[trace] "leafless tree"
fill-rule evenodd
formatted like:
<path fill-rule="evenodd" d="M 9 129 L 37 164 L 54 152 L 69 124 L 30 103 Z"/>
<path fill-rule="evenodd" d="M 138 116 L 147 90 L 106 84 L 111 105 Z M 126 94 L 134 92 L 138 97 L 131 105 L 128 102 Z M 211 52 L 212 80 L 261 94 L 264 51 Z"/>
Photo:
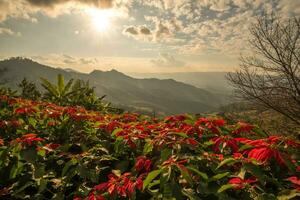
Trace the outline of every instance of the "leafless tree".
<path fill-rule="evenodd" d="M 249 46 L 253 52 L 253 56 L 242 56 L 240 67 L 236 72 L 227 74 L 227 78 L 234 88 L 237 95 L 243 99 L 264 107 L 275 111 L 283 115 L 300 126 L 300 18 L 296 17 L 287 19 L 283 19 L 274 15 L 266 15 L 257 19 L 257 21 L 250 26 L 250 33 Z"/>

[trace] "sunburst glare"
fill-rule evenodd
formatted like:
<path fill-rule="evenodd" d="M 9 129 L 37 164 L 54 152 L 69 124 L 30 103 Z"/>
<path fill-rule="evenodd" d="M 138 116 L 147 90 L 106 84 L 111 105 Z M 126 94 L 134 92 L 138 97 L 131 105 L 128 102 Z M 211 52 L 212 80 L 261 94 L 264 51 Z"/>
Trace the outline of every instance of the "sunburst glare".
<path fill-rule="evenodd" d="M 115 12 L 114 10 L 100 9 L 88 9 L 87 12 L 88 14 L 91 18 L 91 22 L 93 27 L 99 32 L 105 32 L 111 27 L 112 19 L 112 18 L 116 16 Z"/>

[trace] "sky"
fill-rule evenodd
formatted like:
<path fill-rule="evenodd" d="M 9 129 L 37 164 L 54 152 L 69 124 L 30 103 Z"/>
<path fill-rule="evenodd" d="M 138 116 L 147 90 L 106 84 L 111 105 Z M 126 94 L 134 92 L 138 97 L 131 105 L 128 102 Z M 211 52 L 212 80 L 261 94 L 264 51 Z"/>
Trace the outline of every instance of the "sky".
<path fill-rule="evenodd" d="M 275 13 L 282 17 L 300 16 L 300 0 L 0 0 L 0 59 L 17 56 L 27 57 L 44 64 L 56 67 L 69 68 L 82 72 L 89 72 L 95 69 L 106 70 L 114 69 L 128 73 L 137 72 L 150 73 L 210 71 L 231 71 L 239 67 L 239 56 L 250 54 L 247 42 L 249 35 L 248 27 L 255 22 L 256 18 L 264 13 Z"/>

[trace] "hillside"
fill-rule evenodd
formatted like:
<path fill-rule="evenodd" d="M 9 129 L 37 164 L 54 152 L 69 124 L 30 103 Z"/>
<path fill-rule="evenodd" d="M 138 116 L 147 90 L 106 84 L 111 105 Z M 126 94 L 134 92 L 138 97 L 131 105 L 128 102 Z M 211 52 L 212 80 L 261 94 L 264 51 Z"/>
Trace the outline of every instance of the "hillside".
<path fill-rule="evenodd" d="M 103 94 L 107 95 L 106 100 L 110 101 L 116 105 L 129 107 L 133 109 L 142 109 L 149 112 L 155 111 L 165 114 L 188 113 L 196 113 L 214 111 L 222 104 L 222 98 L 206 90 L 171 79 L 163 79 L 149 78 L 143 79 L 133 78 L 115 70 L 107 71 L 94 70 L 94 71 L 88 74 L 55 68 L 43 65 L 28 59 L 14 58 L 12 59 L 0 61 L 0 69 L 5 69 L 5 71 L 1 78 L 2 81 L 5 80 L 6 84 L 15 89 L 17 85 L 24 77 L 32 81 L 39 82 L 39 78 L 43 77 L 55 82 L 57 74 L 62 74 L 67 80 L 71 78 L 76 78 L 85 80 L 89 80 L 91 85 L 95 87 L 97 95 L 102 96 Z"/>
<path fill-rule="evenodd" d="M 226 78 L 226 74 L 229 72 L 176 72 L 172 73 L 130 73 L 130 75 L 136 78 L 150 78 L 154 77 L 162 79 L 172 79 L 201 88 L 215 93 L 226 94 L 230 94 L 232 90 L 232 88 L 229 84 Z"/>

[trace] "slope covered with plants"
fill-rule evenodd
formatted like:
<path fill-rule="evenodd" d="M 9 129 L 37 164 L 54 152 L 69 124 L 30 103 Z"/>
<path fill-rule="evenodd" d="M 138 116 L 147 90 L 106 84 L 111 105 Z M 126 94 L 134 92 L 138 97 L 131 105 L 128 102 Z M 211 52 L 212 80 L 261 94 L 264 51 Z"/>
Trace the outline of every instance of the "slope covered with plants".
<path fill-rule="evenodd" d="M 300 168 L 299 151 L 300 143 L 287 137 L 270 135 L 262 131 L 258 127 L 242 122 L 235 124 L 229 124 L 219 117 L 198 117 L 187 115 L 170 116 L 163 119 L 154 119 L 147 116 L 134 114 L 106 114 L 76 106 L 59 106 L 53 103 L 0 96 L 0 199 L 149 199 L 291 199 L 299 197 L 300 184 L 299 175 Z"/>

